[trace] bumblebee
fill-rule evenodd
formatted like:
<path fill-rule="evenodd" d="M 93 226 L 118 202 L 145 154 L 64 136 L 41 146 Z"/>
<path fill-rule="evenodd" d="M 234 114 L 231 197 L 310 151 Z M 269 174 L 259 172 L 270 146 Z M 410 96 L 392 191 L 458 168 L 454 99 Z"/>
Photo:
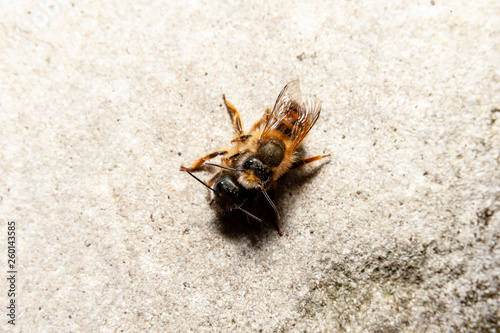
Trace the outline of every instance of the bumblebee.
<path fill-rule="evenodd" d="M 240 171 L 238 182 L 248 189 L 255 188 L 266 189 L 284 174 L 290 170 L 321 159 L 330 155 L 320 155 L 303 159 L 299 159 L 296 153 L 297 149 L 316 122 L 320 114 L 321 108 L 321 101 L 315 98 L 304 98 L 300 90 L 299 83 L 295 80 L 286 85 L 279 95 L 271 112 L 267 111 L 258 126 L 254 126 L 248 135 L 244 135 L 234 141 L 242 140 L 242 144 L 237 146 L 238 158 L 234 163 L 234 168 Z"/>
<path fill-rule="evenodd" d="M 247 203 L 249 199 L 254 199 L 255 195 L 253 191 L 257 190 L 261 192 L 272 207 L 276 216 L 275 224 L 280 235 L 282 234 L 279 224 L 279 212 L 266 191 L 271 188 L 280 177 L 290 170 L 321 159 L 331 155 L 320 155 L 303 159 L 299 159 L 296 152 L 302 141 L 318 119 L 321 109 L 321 102 L 317 99 L 309 99 L 302 96 L 298 81 L 292 81 L 284 87 L 277 99 L 273 109 L 267 108 L 262 118 L 254 124 L 246 134 L 242 129 L 240 114 L 232 103 L 226 100 L 223 94 L 223 99 L 237 135 L 232 141 L 231 147 L 210 153 L 195 161 L 189 168 L 181 166 L 181 170 L 188 172 L 216 194 L 212 204 L 220 211 L 236 209 L 243 210 L 248 216 L 257 220 L 261 220 L 242 208 L 241 200 Z M 204 164 L 212 165 L 223 169 L 208 182 L 214 185 L 215 190 L 197 178 L 191 173 L 199 169 Z M 206 162 L 222 154 L 221 165 Z"/>
<path fill-rule="evenodd" d="M 262 222 L 262 219 L 256 216 L 249 211 L 253 203 L 257 201 L 260 193 L 256 193 L 252 190 L 244 187 L 236 181 L 238 177 L 236 169 L 232 168 L 234 160 L 238 157 L 240 152 L 234 147 L 210 153 L 199 159 L 194 162 L 191 167 L 180 166 L 180 170 L 185 171 L 202 184 L 213 192 L 213 197 L 209 204 L 218 214 L 223 214 L 238 210 L 246 214 L 248 223 L 253 225 L 252 221 Z M 206 183 L 194 175 L 192 172 L 197 171 L 205 162 L 214 158 L 220 155 L 228 155 L 229 151 L 234 152 L 231 156 L 224 158 L 224 165 L 220 165 L 209 163 L 205 164 L 210 165 L 223 169 L 218 172 Z M 223 99 L 234 126 L 237 136 L 231 141 L 241 143 L 247 140 L 243 134 L 240 115 L 232 103 L 226 100 L 223 94 Z M 279 234 L 282 235 L 281 229 L 276 225 Z M 259 126 L 259 123 L 253 126 Z M 271 202 L 272 206 L 275 207 L 273 203 Z M 266 192 L 266 199 L 268 197 Z"/>

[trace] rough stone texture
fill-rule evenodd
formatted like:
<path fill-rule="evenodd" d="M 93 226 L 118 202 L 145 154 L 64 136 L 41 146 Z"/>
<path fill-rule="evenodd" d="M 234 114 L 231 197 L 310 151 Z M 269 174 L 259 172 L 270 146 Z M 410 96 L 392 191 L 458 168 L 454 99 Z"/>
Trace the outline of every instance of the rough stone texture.
<path fill-rule="evenodd" d="M 15 1 L 0 8 L 0 198 L 1 243 L 6 244 L 6 221 L 15 220 L 18 225 L 18 330 L 23 332 L 158 331 L 183 332 L 255 331 L 272 332 L 331 332 L 336 331 L 407 332 L 494 332 L 499 322 L 500 222 L 500 6 L 498 1 L 370 1 L 308 2 L 293 1 L 269 2 L 156 2 Z M 292 79 L 300 79 L 302 90 L 323 100 L 323 113 L 304 144 L 306 155 L 332 153 L 331 159 L 285 176 L 279 183 L 277 203 L 283 218 L 283 238 L 269 224 L 253 229 L 237 219 L 218 219 L 208 205 L 207 190 L 178 168 L 204 154 L 228 144 L 234 132 L 221 100 L 222 92 L 239 108 L 247 129 L 275 99 L 282 87 Z M 12 330 L 3 313 L 0 330 Z M 3 307 L 8 301 L 3 282 L 0 301 Z M 198 175 L 207 180 L 211 173 L 204 171 Z M 5 253 L 1 262 L 4 272 L 7 266 Z"/>

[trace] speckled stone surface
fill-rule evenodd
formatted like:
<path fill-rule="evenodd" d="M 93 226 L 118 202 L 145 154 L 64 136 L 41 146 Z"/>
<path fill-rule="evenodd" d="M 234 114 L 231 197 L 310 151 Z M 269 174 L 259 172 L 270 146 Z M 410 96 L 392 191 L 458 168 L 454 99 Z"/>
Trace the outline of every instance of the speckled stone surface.
<path fill-rule="evenodd" d="M 0 22 L 0 242 L 6 243 L 6 221 L 17 222 L 18 262 L 17 324 L 15 330 L 6 320 L 7 284 L 0 283 L 0 330 L 28 332 L 128 332 L 151 331 L 186 332 L 412 332 L 493 331 L 499 320 L 500 230 L 500 10 L 499 1 L 366 1 L 325 2 L 282 1 L 241 3 L 236 1 L 109 2 L 18 1 L 1 6 Z M 299 79 L 303 92 L 323 100 L 323 112 L 304 144 L 305 156 L 332 153 L 331 158 L 285 176 L 279 183 L 276 202 L 282 216 L 282 238 L 268 223 L 254 229 L 238 219 L 218 218 L 208 204 L 208 190 L 178 169 L 206 153 L 228 145 L 234 134 L 220 95 L 224 94 L 240 109 L 244 127 L 248 129 L 274 101 L 282 87 L 292 79 Z M 7 253 L 4 247 L 0 270 L 7 272 Z M 210 171 L 197 173 L 205 181 Z"/>

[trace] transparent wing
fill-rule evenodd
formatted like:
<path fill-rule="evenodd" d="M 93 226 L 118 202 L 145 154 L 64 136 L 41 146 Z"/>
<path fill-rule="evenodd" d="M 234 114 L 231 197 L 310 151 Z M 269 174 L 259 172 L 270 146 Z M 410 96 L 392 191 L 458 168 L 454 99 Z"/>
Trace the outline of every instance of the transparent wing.
<path fill-rule="evenodd" d="M 278 130 L 290 138 L 293 143 L 292 150 L 294 150 L 307 134 L 314 125 L 318 118 L 321 110 L 321 101 L 315 98 L 304 98 L 301 93 L 298 81 L 296 80 L 287 84 L 280 93 L 266 125 L 261 135 L 260 140 L 264 140 L 271 130 Z"/>

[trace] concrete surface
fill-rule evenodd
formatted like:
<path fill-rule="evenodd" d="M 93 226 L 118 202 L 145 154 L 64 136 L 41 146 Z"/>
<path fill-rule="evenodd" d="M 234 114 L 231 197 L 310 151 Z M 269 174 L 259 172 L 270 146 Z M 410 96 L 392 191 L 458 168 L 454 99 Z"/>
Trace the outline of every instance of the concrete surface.
<path fill-rule="evenodd" d="M 7 322 L 7 283 L 0 284 L 1 330 L 28 332 L 136 332 L 140 331 L 197 332 L 411 332 L 496 331 L 499 319 L 500 233 L 500 6 L 498 1 L 363 1 L 327 2 L 152 1 L 95 3 L 83 1 L 19 1 L 1 5 L 0 14 L 0 219 L 2 244 L 7 243 L 7 220 L 17 222 L 17 324 L 14 330 Z M 323 100 L 323 113 L 304 144 L 305 155 L 331 153 L 333 158 L 288 175 L 280 181 L 277 202 L 283 218 L 283 238 L 268 225 L 253 229 L 238 219 L 218 219 L 208 205 L 208 191 L 178 167 L 227 144 L 234 135 L 220 95 L 224 93 L 240 110 L 246 129 L 257 120 L 287 82 L 299 78 L 303 91 Z M 2 255 L 2 269 L 7 276 L 7 252 Z M 211 172 L 203 171 L 198 176 L 208 180 Z"/>

